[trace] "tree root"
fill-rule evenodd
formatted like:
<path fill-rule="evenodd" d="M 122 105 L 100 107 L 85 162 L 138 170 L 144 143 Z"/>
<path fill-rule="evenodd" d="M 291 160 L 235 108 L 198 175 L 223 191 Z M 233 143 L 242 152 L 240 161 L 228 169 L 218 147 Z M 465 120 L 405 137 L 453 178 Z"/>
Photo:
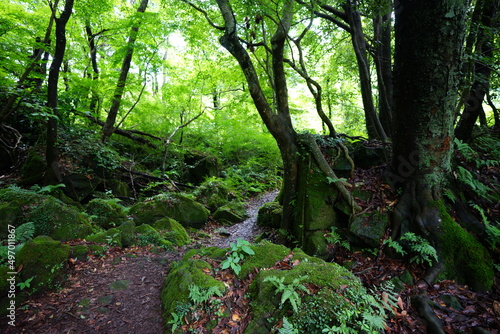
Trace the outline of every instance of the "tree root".
<path fill-rule="evenodd" d="M 431 306 L 433 303 L 426 297 L 422 295 L 417 295 L 411 297 L 412 304 L 418 311 L 421 317 L 426 321 L 427 327 L 427 334 L 445 334 L 445 332 L 442 324 L 435 314 Z"/>

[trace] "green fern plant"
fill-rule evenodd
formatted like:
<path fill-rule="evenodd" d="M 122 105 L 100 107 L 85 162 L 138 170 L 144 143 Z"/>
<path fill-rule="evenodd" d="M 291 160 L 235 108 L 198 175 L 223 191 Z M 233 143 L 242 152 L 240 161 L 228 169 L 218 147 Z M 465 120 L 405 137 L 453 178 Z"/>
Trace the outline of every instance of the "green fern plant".
<path fill-rule="evenodd" d="M 405 242 L 405 246 L 409 249 L 410 253 L 415 255 L 411 256 L 410 262 L 415 262 L 419 264 L 427 263 L 431 267 L 434 261 L 438 262 L 438 258 L 436 250 L 427 240 L 411 232 L 406 232 L 400 239 L 399 241 L 394 241 L 390 236 L 388 239 L 384 240 L 383 244 L 395 250 L 400 255 L 404 256 L 408 253 L 404 249 L 401 243 L 403 241 Z"/>
<path fill-rule="evenodd" d="M 254 251 L 250 248 L 250 244 L 248 241 L 238 238 L 236 243 L 230 243 L 231 249 L 228 256 L 225 260 L 221 262 L 221 269 L 226 269 L 231 267 L 237 276 L 241 270 L 240 262 L 248 255 L 255 255 Z"/>
<path fill-rule="evenodd" d="M 349 250 L 351 249 L 350 246 L 349 242 L 345 240 L 342 240 L 341 236 L 338 234 L 337 230 L 338 229 L 334 226 L 331 227 L 331 232 L 327 233 L 325 236 L 326 241 L 331 244 L 335 245 L 339 245 Z"/>
<path fill-rule="evenodd" d="M 278 333 L 281 334 L 299 334 L 299 332 L 288 319 L 289 318 L 285 317 L 283 319 L 283 327 L 278 329 Z"/>
<path fill-rule="evenodd" d="M 195 305 L 199 305 L 206 302 L 212 297 L 216 295 L 222 298 L 223 294 L 223 293 L 218 286 L 212 286 L 208 288 L 202 288 L 194 284 L 193 284 L 189 286 L 189 298 L 194 304 Z"/>
<path fill-rule="evenodd" d="M 275 276 L 269 276 L 264 279 L 264 282 L 271 282 L 275 286 L 276 290 L 276 294 L 282 293 L 280 304 L 283 306 L 287 301 L 290 303 L 295 313 L 298 311 L 298 307 L 301 303 L 301 298 L 299 294 L 299 290 L 308 293 L 310 292 L 305 286 L 300 283 L 300 281 L 305 279 L 308 277 L 307 275 L 300 278 L 296 278 L 289 284 L 284 284 L 284 277 L 279 278 Z"/>

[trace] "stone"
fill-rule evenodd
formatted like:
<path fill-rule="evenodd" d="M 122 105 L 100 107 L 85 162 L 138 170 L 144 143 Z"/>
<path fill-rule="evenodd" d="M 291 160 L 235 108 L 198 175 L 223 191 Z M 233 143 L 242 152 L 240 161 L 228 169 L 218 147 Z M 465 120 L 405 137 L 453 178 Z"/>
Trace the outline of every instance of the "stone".
<path fill-rule="evenodd" d="M 161 194 L 150 198 L 131 207 L 129 213 L 133 218 L 137 225 L 148 224 L 152 225 L 158 220 L 166 217 L 174 219 L 185 227 L 201 228 L 207 221 L 210 212 L 203 205 L 184 195 L 175 193 Z"/>
<path fill-rule="evenodd" d="M 124 212 L 124 208 L 114 201 L 97 198 L 92 200 L 86 205 L 85 212 L 91 216 L 93 216 L 92 220 L 99 226 L 105 229 L 116 227 L 122 224 L 126 220 L 126 216 Z"/>
<path fill-rule="evenodd" d="M 135 223 L 131 220 L 129 220 L 124 222 L 118 227 L 119 232 L 120 231 L 121 231 L 122 241 L 122 245 L 124 248 L 133 246 L 137 243 L 136 228 Z"/>
<path fill-rule="evenodd" d="M 261 226 L 277 229 L 281 227 L 282 207 L 278 202 L 269 202 L 264 204 L 261 208 L 259 208 L 257 219 L 257 224 Z"/>
<path fill-rule="evenodd" d="M 387 213 L 380 213 L 377 211 L 370 213 L 365 213 L 352 216 L 349 225 L 349 232 L 358 238 L 363 241 L 362 242 L 370 247 L 378 247 L 380 243 L 384 236 L 385 232 L 389 226 L 389 222 Z"/>
<path fill-rule="evenodd" d="M 240 222 L 244 220 L 247 216 L 246 210 L 243 203 L 234 200 L 218 208 L 215 212 L 213 217 L 216 221 L 224 223 L 229 224 Z"/>
<path fill-rule="evenodd" d="M 189 244 L 191 241 L 189 235 L 184 227 L 175 220 L 170 218 L 164 218 L 159 220 L 154 223 L 154 227 L 157 231 L 161 232 L 161 236 L 165 239 L 179 246 L 183 246 Z"/>
<path fill-rule="evenodd" d="M 121 238 L 122 238 L 121 232 L 119 229 L 115 228 L 111 228 L 111 229 L 87 236 L 86 239 L 88 241 L 97 243 L 102 244 L 106 244 L 110 246 L 111 247 L 122 247 L 122 242 Z"/>
<path fill-rule="evenodd" d="M 322 231 L 315 231 L 306 236 L 306 240 L 304 244 L 304 250 L 307 254 L 324 259 L 326 259 L 330 256 L 327 249 L 328 243 L 324 235 L 326 233 Z"/>
<path fill-rule="evenodd" d="M 90 251 L 88 247 L 84 245 L 76 245 L 72 247 L 71 248 L 71 258 L 84 262 L 87 261 L 88 257 Z"/>
<path fill-rule="evenodd" d="M 22 269 L 20 273 L 20 280 L 23 281 L 32 278 L 30 290 L 39 292 L 59 287 L 66 279 L 68 267 L 68 261 L 70 254 L 70 246 L 62 243 L 47 236 L 39 236 L 27 242 L 16 255 L 16 259 L 17 265 L 23 265 Z"/>

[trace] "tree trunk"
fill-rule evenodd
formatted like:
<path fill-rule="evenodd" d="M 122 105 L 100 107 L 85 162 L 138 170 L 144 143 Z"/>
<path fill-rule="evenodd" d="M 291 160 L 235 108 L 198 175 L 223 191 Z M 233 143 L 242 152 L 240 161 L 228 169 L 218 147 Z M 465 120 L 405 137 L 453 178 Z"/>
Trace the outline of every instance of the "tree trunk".
<path fill-rule="evenodd" d="M 360 14 L 356 9 L 357 5 L 355 0 L 347 0 L 344 7 L 346 12 L 347 18 L 351 31 L 352 42 L 356 57 L 360 78 L 360 85 L 364 109 L 367 132 L 370 139 L 379 139 L 385 141 L 387 137 L 378 117 L 375 108 L 373 101 L 371 79 L 369 63 L 367 55 L 367 47 L 365 38 L 363 33 Z"/>
<path fill-rule="evenodd" d="M 95 86 L 99 77 L 99 70 L 97 60 L 97 47 L 95 41 L 95 39 L 98 34 L 93 34 L 90 22 L 86 22 L 85 27 L 87 38 L 89 45 L 89 52 L 92 68 L 92 79 Z M 90 96 L 89 111 L 93 114 L 95 118 L 99 118 L 98 104 L 99 98 L 98 93 L 93 85 L 90 91 Z"/>
<path fill-rule="evenodd" d="M 427 280 L 433 281 L 440 272 L 449 278 L 455 278 L 477 289 L 483 289 L 491 287 L 493 276 L 491 259 L 485 249 L 474 239 L 454 222 L 445 209 L 440 195 L 451 172 L 451 157 L 452 153 L 454 109 L 457 99 L 456 93 L 460 74 L 465 14 L 467 7 L 467 0 L 454 1 L 436 0 L 417 1 L 401 0 L 396 11 L 395 38 L 396 42 L 395 56 L 394 115 L 394 126 L 392 171 L 387 175 L 394 184 L 403 187 L 403 193 L 395 209 L 393 220 L 393 238 L 410 231 L 428 238 L 438 251 L 441 260 L 428 272 Z"/>
<path fill-rule="evenodd" d="M 493 64 L 491 64 L 491 59 L 493 59 L 494 35 L 490 29 L 498 25 L 499 18 L 499 5 L 496 1 L 490 0 L 485 0 L 477 3 L 482 5 L 482 13 L 480 17 L 480 22 L 477 22 L 479 26 L 477 31 L 475 59 L 474 64 L 473 75 L 474 81 L 465 100 L 465 107 L 455 131 L 456 137 L 463 141 L 470 141 L 472 136 L 473 129 L 478 117 L 484 116 L 483 103 L 489 88 L 490 77 Z M 483 125 L 484 119 L 481 123 Z"/>
<path fill-rule="evenodd" d="M 388 137 L 392 137 L 392 114 L 393 104 L 392 62 L 391 37 L 391 17 L 392 13 L 391 9 L 387 9 L 388 12 L 380 14 L 374 19 L 375 41 L 375 65 L 377 70 L 378 92 L 378 102 L 379 118 L 385 132 Z"/>
<path fill-rule="evenodd" d="M 115 123 L 121 105 L 122 97 L 124 93 L 127 78 L 131 64 L 133 53 L 139 30 L 140 21 L 132 26 L 129 38 L 127 44 L 127 48 L 125 56 L 123 60 L 119 78 L 111 101 L 111 105 L 105 124 L 102 129 L 102 140 L 107 142 L 115 130 Z M 148 4 L 148 0 L 142 0 L 137 11 L 139 13 L 144 13 Z"/>
<path fill-rule="evenodd" d="M 58 83 L 61 65 L 62 65 L 66 48 L 66 25 L 71 15 L 73 6 L 74 0 L 66 0 L 64 9 L 59 18 L 55 18 L 56 26 L 55 37 L 56 35 L 56 45 L 52 63 L 49 71 L 47 97 L 47 106 L 53 111 L 53 117 L 49 117 L 47 124 L 46 160 L 47 166 L 46 183 L 50 184 L 62 182 L 62 176 L 59 167 L 59 161 L 58 150 L 56 146 L 57 138 L 57 119 L 59 115 L 57 108 L 58 100 Z M 56 8 L 54 6 L 54 17 Z"/>

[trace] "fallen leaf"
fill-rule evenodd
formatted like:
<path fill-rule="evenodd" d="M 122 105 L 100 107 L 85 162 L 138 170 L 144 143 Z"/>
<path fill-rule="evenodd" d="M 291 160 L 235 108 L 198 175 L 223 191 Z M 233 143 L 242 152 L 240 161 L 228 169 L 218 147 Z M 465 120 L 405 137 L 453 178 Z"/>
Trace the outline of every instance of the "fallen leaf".
<path fill-rule="evenodd" d="M 493 309 L 496 316 L 500 317 L 500 302 L 499 302 L 495 300 L 493 303 Z"/>
<path fill-rule="evenodd" d="M 232 314 L 232 320 L 235 321 L 240 321 L 241 319 L 240 315 L 239 315 L 235 313 L 236 314 Z"/>

